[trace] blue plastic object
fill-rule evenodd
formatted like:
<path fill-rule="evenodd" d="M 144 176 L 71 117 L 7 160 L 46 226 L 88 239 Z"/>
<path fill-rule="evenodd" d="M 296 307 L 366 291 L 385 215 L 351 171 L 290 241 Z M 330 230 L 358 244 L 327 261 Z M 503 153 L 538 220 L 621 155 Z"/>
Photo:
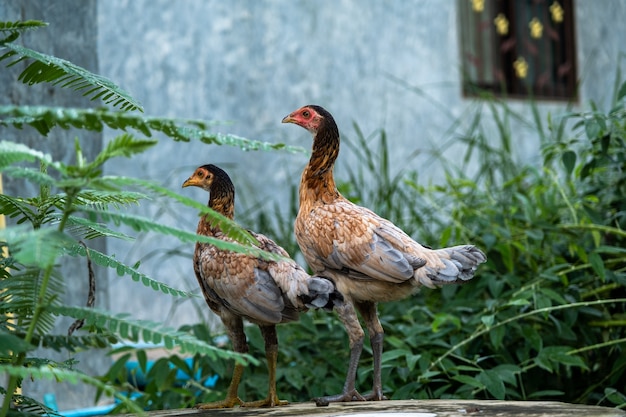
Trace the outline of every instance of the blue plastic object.
<path fill-rule="evenodd" d="M 44 397 L 43 401 L 45 405 L 51 409 L 56 411 L 61 415 L 65 417 L 89 417 L 107 414 L 120 402 L 116 398 L 115 403 L 103 405 L 70 410 L 58 411 L 57 401 L 54 394 L 48 392 Z M 129 361 L 125 364 L 131 379 L 130 382 L 139 386 L 145 386 L 148 382 L 145 375 L 140 368 L 138 361 Z M 178 368 L 176 375 L 176 379 L 182 386 L 185 381 L 192 379 L 201 380 L 201 373 L 198 371 L 195 376 L 189 375 Z M 206 379 L 203 385 L 208 388 L 214 388 L 218 379 L 218 375 L 214 375 Z M 191 369 L 193 366 L 193 358 L 185 358 L 184 360 Z M 148 361 L 146 367 L 148 372 L 156 361 Z M 135 393 L 130 397 L 140 396 L 140 393 Z M 170 367 L 174 369 L 174 365 L 170 363 Z"/>
<path fill-rule="evenodd" d="M 148 382 L 145 375 L 142 370 L 141 370 L 137 361 L 128 361 L 125 365 L 129 375 L 133 375 L 133 380 L 128 382 L 136 384 L 139 386 L 145 386 Z M 201 373 L 199 370 L 195 376 L 189 375 L 180 369 L 178 369 L 176 375 L 176 380 L 182 382 L 190 379 L 201 380 Z M 213 388 L 218 380 L 218 375 L 214 375 L 208 378 L 207 378 L 203 385 L 208 388 Z M 156 361 L 147 361 L 146 368 L 147 373 L 151 369 L 155 362 Z M 184 360 L 190 368 L 193 366 L 193 358 L 186 358 Z M 170 368 L 174 368 L 174 365 L 170 363 Z"/>

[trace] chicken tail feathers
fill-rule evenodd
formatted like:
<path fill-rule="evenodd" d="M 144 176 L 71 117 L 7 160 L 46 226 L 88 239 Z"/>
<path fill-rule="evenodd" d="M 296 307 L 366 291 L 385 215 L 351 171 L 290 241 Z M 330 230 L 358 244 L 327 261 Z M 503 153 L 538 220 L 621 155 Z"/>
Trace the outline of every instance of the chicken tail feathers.
<path fill-rule="evenodd" d="M 336 288 L 334 282 L 324 277 L 312 276 L 308 281 L 308 294 L 300 296 L 302 300 L 308 308 L 313 308 L 317 309 L 321 308 L 329 311 L 333 309 L 336 301 L 343 301 L 343 297 Z"/>
<path fill-rule="evenodd" d="M 463 283 L 472 279 L 476 270 L 478 265 L 486 261 L 486 256 L 481 250 L 472 245 L 462 245 L 436 250 L 433 252 L 436 254 L 440 264 L 436 266 L 425 265 L 423 271 L 418 270 L 417 277 L 420 283 L 430 288 L 450 284 L 458 284 Z"/>

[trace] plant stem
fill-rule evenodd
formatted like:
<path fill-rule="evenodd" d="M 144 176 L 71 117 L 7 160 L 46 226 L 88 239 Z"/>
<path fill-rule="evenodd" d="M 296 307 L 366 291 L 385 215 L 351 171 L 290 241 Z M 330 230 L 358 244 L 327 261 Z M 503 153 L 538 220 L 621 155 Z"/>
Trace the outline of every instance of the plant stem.
<path fill-rule="evenodd" d="M 450 356 L 453 352 L 469 343 L 479 337 L 487 333 L 496 328 L 533 315 L 572 308 L 586 307 L 611 303 L 622 303 L 626 302 L 626 298 L 619 298 L 617 299 L 598 300 L 587 302 L 583 302 L 547 307 L 535 310 L 515 316 L 495 324 L 489 327 L 483 327 L 475 332 L 467 338 L 458 343 L 447 351 L 442 355 L 428 367 L 427 371 L 430 371 L 441 363 L 446 357 Z"/>
<path fill-rule="evenodd" d="M 563 224 L 558 227 L 565 229 L 580 229 L 605 232 L 606 233 L 613 234 L 617 235 L 621 237 L 626 237 L 626 230 L 617 229 L 613 227 L 596 224 Z"/>
<path fill-rule="evenodd" d="M 47 292 L 48 286 L 54 267 L 54 262 L 44 269 L 43 278 L 39 290 L 35 307 L 31 321 L 24 337 L 24 342 L 30 344 L 33 338 L 41 314 L 45 308 L 45 296 Z M 13 394 L 17 388 L 18 376 L 11 375 L 8 382 L 6 394 L 0 412 L 0 417 L 5 417 L 9 410 L 13 398 Z M 75 192 L 68 192 L 67 194 L 63 216 L 58 227 L 59 231 L 63 232 L 66 223 L 71 213 Z M 26 352 L 20 352 L 12 359 L 12 365 L 19 366 L 23 366 L 26 356 Z M 42 188 L 39 192 L 44 193 L 47 192 Z"/>

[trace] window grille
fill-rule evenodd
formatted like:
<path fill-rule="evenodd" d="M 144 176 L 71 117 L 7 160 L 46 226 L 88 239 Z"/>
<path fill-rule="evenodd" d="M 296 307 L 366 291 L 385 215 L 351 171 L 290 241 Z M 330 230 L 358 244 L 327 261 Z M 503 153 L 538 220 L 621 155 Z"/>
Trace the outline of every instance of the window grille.
<path fill-rule="evenodd" d="M 573 0 L 459 0 L 459 9 L 463 72 L 463 91 L 465 95 L 475 96 L 487 90 L 499 96 L 542 99 L 575 100 L 577 96 L 577 85 L 576 52 L 574 31 Z"/>

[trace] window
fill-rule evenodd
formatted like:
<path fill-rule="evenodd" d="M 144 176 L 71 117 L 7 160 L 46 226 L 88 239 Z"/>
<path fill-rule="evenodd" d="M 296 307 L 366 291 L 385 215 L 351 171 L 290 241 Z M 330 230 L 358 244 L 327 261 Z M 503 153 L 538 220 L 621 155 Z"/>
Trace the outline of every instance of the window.
<path fill-rule="evenodd" d="M 459 7 L 463 73 L 463 91 L 465 95 L 476 95 L 485 90 L 500 96 L 523 98 L 573 100 L 577 97 L 577 79 L 574 30 L 573 0 L 459 0 Z"/>

